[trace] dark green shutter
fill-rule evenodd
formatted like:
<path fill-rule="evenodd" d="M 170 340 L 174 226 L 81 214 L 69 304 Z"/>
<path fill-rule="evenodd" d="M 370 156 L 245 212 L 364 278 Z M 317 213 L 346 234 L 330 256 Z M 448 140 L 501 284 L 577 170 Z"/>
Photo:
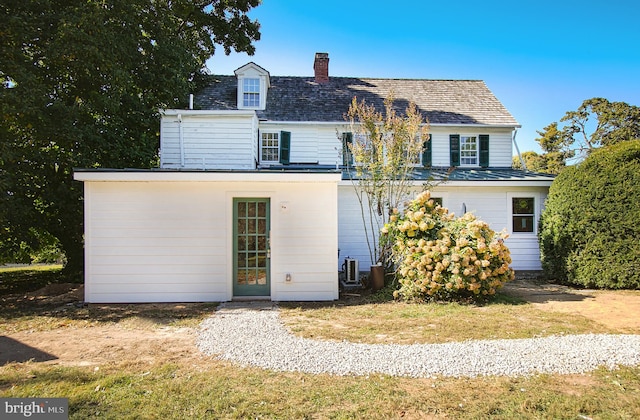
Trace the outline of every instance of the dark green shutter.
<path fill-rule="evenodd" d="M 460 135 L 452 134 L 450 137 L 450 166 L 454 167 L 460 165 Z"/>
<path fill-rule="evenodd" d="M 423 145 L 422 162 L 422 163 L 424 167 L 431 167 L 432 165 L 432 137 L 429 133 Z"/>
<path fill-rule="evenodd" d="M 479 162 L 481 167 L 485 168 L 489 166 L 489 135 L 479 135 Z"/>
<path fill-rule="evenodd" d="M 353 156 L 351 150 L 351 145 L 353 141 L 353 134 L 350 132 L 344 132 L 342 136 L 343 136 L 343 166 L 353 166 Z"/>
<path fill-rule="evenodd" d="M 290 154 L 291 132 L 281 131 L 280 134 L 280 158 L 279 162 L 282 164 L 287 165 L 290 163 Z"/>

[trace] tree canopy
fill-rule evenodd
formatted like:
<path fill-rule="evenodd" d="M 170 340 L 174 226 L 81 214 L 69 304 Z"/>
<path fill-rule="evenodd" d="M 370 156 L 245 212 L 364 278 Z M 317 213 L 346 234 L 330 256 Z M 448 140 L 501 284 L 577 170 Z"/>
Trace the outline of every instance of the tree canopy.
<path fill-rule="evenodd" d="M 536 132 L 541 136 L 536 139 L 543 151 L 542 155 L 531 155 L 524 159 L 528 169 L 542 172 L 558 174 L 562 171 L 568 162 L 574 158 L 581 160 L 598 148 L 607 146 L 634 139 L 640 139 L 640 108 L 623 102 L 611 102 L 603 98 L 592 98 L 584 101 L 576 111 L 568 111 L 560 120 L 561 125 L 557 122 L 551 123 L 541 131 Z M 514 162 L 514 166 L 518 167 L 519 163 Z"/>
<path fill-rule="evenodd" d="M 227 55 L 233 50 L 254 54 L 253 42 L 260 38 L 259 23 L 246 15 L 261 0 L 121 0 L 101 1 L 36 0 L 30 1 L 8 0 L 0 3 L 0 192 L 0 217 L 3 227 L 0 233 L 0 250 L 5 256 L 15 251 L 21 243 L 35 241 L 50 234 L 60 241 L 73 269 L 82 268 L 82 185 L 72 180 L 73 167 L 148 168 L 157 162 L 160 109 L 183 106 L 189 94 L 197 88 L 205 69 L 205 62 L 220 46 Z"/>

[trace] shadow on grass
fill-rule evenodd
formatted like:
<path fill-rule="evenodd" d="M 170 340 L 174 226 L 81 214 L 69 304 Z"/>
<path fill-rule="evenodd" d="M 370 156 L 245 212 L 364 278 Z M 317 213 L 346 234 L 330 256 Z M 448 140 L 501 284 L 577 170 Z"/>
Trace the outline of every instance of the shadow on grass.
<path fill-rule="evenodd" d="M 30 361 L 41 362 L 55 360 L 59 357 L 43 351 L 37 348 L 30 346 L 10 337 L 0 336 L 0 366 L 3 366 L 9 363 L 20 363 Z"/>

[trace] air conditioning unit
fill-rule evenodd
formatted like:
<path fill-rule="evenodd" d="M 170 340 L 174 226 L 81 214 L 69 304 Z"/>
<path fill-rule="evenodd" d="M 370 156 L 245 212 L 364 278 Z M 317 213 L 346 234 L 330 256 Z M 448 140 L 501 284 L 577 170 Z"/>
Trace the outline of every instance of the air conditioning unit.
<path fill-rule="evenodd" d="M 346 276 L 345 283 L 348 284 L 359 284 L 359 265 L 357 259 L 345 258 L 345 272 Z"/>

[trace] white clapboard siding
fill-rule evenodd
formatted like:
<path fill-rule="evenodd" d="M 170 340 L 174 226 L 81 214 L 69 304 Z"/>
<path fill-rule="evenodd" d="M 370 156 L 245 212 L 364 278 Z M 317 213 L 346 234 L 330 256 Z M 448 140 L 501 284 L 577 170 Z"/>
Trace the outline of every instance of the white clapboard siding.
<path fill-rule="evenodd" d="M 178 116 L 178 111 L 173 109 L 170 114 L 164 115 L 161 122 L 161 167 L 167 168 L 214 169 L 254 169 L 258 156 L 258 129 L 262 132 L 274 132 L 287 131 L 291 133 L 290 163 L 318 163 L 324 165 L 333 165 L 342 163 L 342 152 L 341 133 L 349 130 L 348 126 L 341 124 L 286 123 L 267 121 L 258 122 L 255 114 L 242 111 L 221 113 L 212 111 L 189 114 L 197 111 L 186 111 Z M 512 152 L 512 130 L 507 128 L 433 126 L 429 130 L 432 136 L 432 164 L 436 167 L 450 167 L 449 135 L 453 134 L 477 136 L 481 134 L 490 135 L 489 166 L 494 167 L 510 167 Z"/>
<path fill-rule="evenodd" d="M 506 242 L 511 251 L 512 261 L 512 267 L 517 270 L 541 270 L 540 256 L 536 233 L 523 234 L 511 232 L 511 202 L 509 198 L 512 194 L 535 197 L 536 203 L 536 221 L 540 216 L 545 196 L 546 187 L 515 187 L 510 189 L 503 186 L 490 187 L 490 182 L 485 182 L 483 186 L 473 187 L 461 187 L 445 183 L 437 186 L 431 194 L 435 197 L 439 196 L 443 197 L 443 206 L 447 208 L 457 216 L 461 215 L 463 202 L 467 212 L 471 212 L 479 219 L 487 222 L 494 231 L 499 232 L 505 229 L 510 236 Z M 363 272 L 368 270 L 371 262 L 365 236 L 360 208 L 352 185 L 348 183 L 342 183 L 339 188 L 339 247 L 340 251 L 339 264 L 341 265 L 345 258 L 354 258 L 360 260 L 360 268 Z"/>
<path fill-rule="evenodd" d="M 449 136 L 453 134 L 476 136 L 487 133 L 490 137 L 489 154 L 489 166 L 494 167 L 511 167 L 512 163 L 512 129 L 504 129 L 480 127 L 467 128 L 438 126 L 429 128 L 432 138 L 432 164 L 436 167 L 449 167 L 451 163 L 450 160 L 450 140 Z"/>
<path fill-rule="evenodd" d="M 347 127 L 335 125 L 323 125 L 318 130 L 318 159 L 321 164 L 326 165 L 341 165 L 343 161 L 342 156 L 342 133 L 348 131 Z"/>
<path fill-rule="evenodd" d="M 449 132 L 434 131 L 431 132 L 432 150 L 432 165 L 435 167 L 449 167 L 451 163 L 449 149 L 450 145 L 449 140 Z"/>
<path fill-rule="evenodd" d="M 330 300 L 337 299 L 337 275 L 338 269 L 335 257 L 337 253 L 338 220 L 337 205 L 337 183 L 310 184 L 300 183 L 287 185 L 286 193 L 291 197 L 295 197 L 295 200 L 279 200 L 271 205 L 277 214 L 272 214 L 272 233 L 275 228 L 279 235 L 272 237 L 272 287 L 274 300 Z M 291 282 L 286 282 L 287 274 L 291 275 Z"/>
<path fill-rule="evenodd" d="M 338 298 L 337 235 L 337 185 L 341 174 L 273 174 L 270 181 L 253 181 L 244 174 L 195 173 L 193 181 L 185 180 L 185 174 L 168 172 L 131 173 L 133 177 L 145 177 L 126 181 L 127 173 L 117 172 L 118 179 L 97 180 L 101 177 L 110 177 L 108 173 L 88 172 L 75 175 L 77 179 L 85 181 L 85 301 L 95 303 L 128 302 L 226 301 L 232 299 L 233 252 L 232 247 L 232 203 L 234 197 L 267 197 L 271 203 L 271 299 L 276 300 L 332 300 Z M 285 282 L 288 273 L 292 280 Z"/>
<path fill-rule="evenodd" d="M 512 167 L 512 133 L 510 130 L 506 132 L 495 132 L 480 133 L 483 134 L 490 134 L 489 164 L 490 167 Z"/>
<path fill-rule="evenodd" d="M 359 260 L 360 271 L 368 271 L 372 263 L 366 235 L 362 217 L 362 208 L 359 202 L 353 185 L 348 181 L 338 187 L 339 207 L 339 226 L 338 243 L 340 251 L 340 264 L 342 264 L 345 258 L 350 258 Z M 367 218 L 367 228 L 369 228 L 369 222 Z"/>
<path fill-rule="evenodd" d="M 317 126 L 305 124 L 293 125 L 263 122 L 260 125 L 260 132 L 276 132 L 287 131 L 291 133 L 290 156 L 290 163 L 318 163 L 318 133 Z"/>
<path fill-rule="evenodd" d="M 243 112 L 205 115 L 199 114 L 191 115 L 186 110 L 184 114 L 176 115 L 175 113 L 163 116 L 161 122 L 161 164 L 163 168 L 209 169 L 254 169 L 257 155 L 257 119 L 254 113 Z"/>

